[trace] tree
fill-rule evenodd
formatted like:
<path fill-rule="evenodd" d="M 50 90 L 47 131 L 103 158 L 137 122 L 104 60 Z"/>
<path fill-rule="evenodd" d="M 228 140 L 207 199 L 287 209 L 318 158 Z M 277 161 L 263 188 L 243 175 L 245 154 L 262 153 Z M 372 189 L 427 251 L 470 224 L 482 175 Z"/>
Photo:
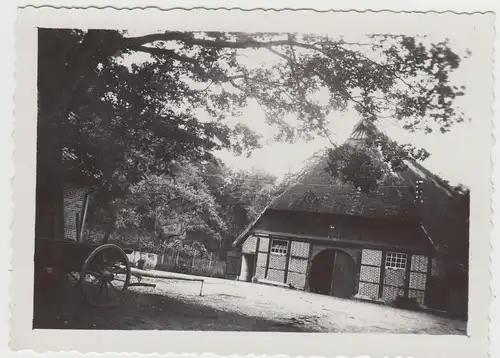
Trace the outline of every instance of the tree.
<path fill-rule="evenodd" d="M 237 170 L 232 170 L 219 161 L 213 160 L 202 167 L 202 170 L 205 175 L 205 179 L 215 200 L 219 203 L 221 210 L 221 215 L 227 226 L 227 230 L 222 237 L 223 242 L 221 246 L 224 248 L 230 248 L 234 240 L 262 211 L 282 189 L 280 183 L 277 182 L 277 178 L 267 173 L 257 170 L 247 171 Z"/>
<path fill-rule="evenodd" d="M 288 34 L 268 34 L 167 32 L 131 37 L 124 32 L 103 30 L 79 31 L 39 29 L 39 127 L 37 188 L 37 212 L 41 211 L 46 200 L 38 200 L 46 194 L 54 204 L 51 210 L 56 223 L 54 236 L 62 233 L 62 186 L 61 147 L 66 144 L 79 154 L 92 177 L 109 190 L 111 199 L 121 193 L 130 184 L 144 179 L 140 174 L 154 174 L 155 169 L 166 171 L 169 160 L 186 151 L 194 157 L 206 159 L 216 146 L 244 150 L 233 138 L 239 138 L 248 148 L 258 144 L 258 136 L 243 126 L 230 126 L 225 120 L 228 114 L 237 114 L 250 98 L 255 99 L 267 113 L 267 121 L 279 129 L 276 139 L 292 141 L 300 137 L 308 138 L 315 134 L 328 135 L 327 116 L 330 111 L 352 108 L 369 121 L 388 115 L 398 120 L 405 129 L 431 131 L 435 126 L 445 133 L 455 123 L 463 120 L 462 115 L 456 111 L 452 101 L 464 92 L 450 83 L 448 75 L 460 65 L 460 57 L 450 49 L 447 43 L 425 44 L 412 37 L 380 35 L 371 36 L 367 44 L 353 44 L 323 36 Z M 267 51 L 277 59 L 274 63 L 253 68 L 242 60 L 244 53 L 257 50 Z M 129 68 L 120 64 L 120 57 L 132 53 L 144 53 L 151 56 L 149 63 Z M 198 109 L 206 109 L 214 121 L 202 123 L 196 115 Z M 327 100 L 322 102 L 315 99 L 316 93 L 327 93 Z M 287 120 L 287 114 L 295 114 L 298 120 L 291 122 Z M 110 155 L 121 153 L 119 148 L 125 148 L 125 154 L 117 156 Z"/>
<path fill-rule="evenodd" d="M 327 153 L 328 158 L 326 169 L 334 178 L 338 178 L 342 181 L 353 185 L 360 190 L 366 193 L 375 193 L 381 183 L 390 184 L 396 184 L 397 173 L 408 169 L 406 162 L 413 159 L 420 160 L 425 160 L 430 154 L 424 149 L 416 149 L 409 145 L 401 145 L 392 140 L 385 134 L 378 130 L 374 123 L 364 121 L 360 121 L 355 128 L 354 133 L 362 136 L 362 140 L 356 139 L 352 139 L 341 145 L 334 148 L 330 148 Z"/>
<path fill-rule="evenodd" d="M 171 236 L 180 236 L 188 231 L 199 230 L 204 231 L 217 238 L 221 232 L 226 231 L 226 226 L 219 214 L 220 210 L 219 205 L 210 194 L 209 189 L 196 166 L 186 160 L 177 165 L 175 172 L 171 175 L 159 175 L 149 176 L 130 187 L 129 194 L 119 205 L 120 209 L 117 224 L 122 227 L 129 225 L 146 228 L 157 235 L 159 239 L 167 238 Z"/>
<path fill-rule="evenodd" d="M 353 146 L 347 143 L 340 146 L 333 150 L 330 150 L 328 154 L 328 164 L 325 169 L 331 173 L 332 177 L 339 178 L 341 181 L 353 184 L 357 188 L 366 193 L 375 192 L 379 184 L 389 171 L 389 168 L 377 160 L 377 151 L 373 148 L 361 148 Z"/>
<path fill-rule="evenodd" d="M 226 225 L 220 214 L 221 208 L 212 196 L 198 168 L 187 160 L 171 164 L 176 167 L 171 173 L 160 175 L 147 175 L 141 180 L 129 186 L 127 195 L 114 200 L 111 204 L 114 208 L 115 216 L 111 226 L 111 231 L 108 236 L 112 234 L 123 245 L 132 245 L 158 252 L 160 247 L 179 246 L 187 233 L 195 231 L 203 232 L 216 240 L 220 240 L 222 234 L 227 230 Z"/>
<path fill-rule="evenodd" d="M 229 248 L 234 239 L 265 207 L 280 192 L 274 176 L 258 171 L 249 172 L 232 170 L 216 159 L 203 163 L 193 163 L 187 160 L 180 161 L 172 164 L 174 168 L 169 174 L 152 175 L 129 187 L 127 195 L 110 202 L 115 214 L 114 218 L 106 218 L 109 210 L 98 212 L 100 206 L 93 204 L 91 222 L 88 226 L 97 228 L 104 223 L 107 227 L 105 237 L 126 246 L 157 252 L 168 249 L 200 253 L 210 250 Z M 99 203 L 99 198 L 96 198 L 95 203 Z"/>

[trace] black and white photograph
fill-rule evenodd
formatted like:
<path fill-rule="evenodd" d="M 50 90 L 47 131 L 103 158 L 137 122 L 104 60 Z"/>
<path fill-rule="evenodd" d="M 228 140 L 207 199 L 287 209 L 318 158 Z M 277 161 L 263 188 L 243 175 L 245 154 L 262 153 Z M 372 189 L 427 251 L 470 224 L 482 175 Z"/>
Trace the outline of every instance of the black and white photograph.
<path fill-rule="evenodd" d="M 23 165 L 30 168 L 18 186 L 31 194 L 22 205 L 33 219 L 14 218 L 24 230 L 24 247 L 13 244 L 14 253 L 30 265 L 31 281 L 23 282 L 32 332 L 97 331 L 183 331 L 248 332 L 286 333 L 381 334 L 416 336 L 478 337 L 473 327 L 485 324 L 489 282 L 488 259 L 491 186 L 493 15 L 346 13 L 287 12 L 244 14 L 255 19 L 238 22 L 245 15 L 231 11 L 181 12 L 169 15 L 175 25 L 138 13 L 119 23 L 114 15 L 96 19 L 91 13 L 50 10 L 53 22 L 33 20 L 40 9 L 30 9 L 29 46 L 18 45 L 30 70 L 23 76 L 30 97 L 16 99 L 18 114 L 28 107 L 33 110 L 17 117 L 31 132 L 31 145 L 15 149 L 30 157 Z M 208 18 L 197 23 L 195 16 Z"/>

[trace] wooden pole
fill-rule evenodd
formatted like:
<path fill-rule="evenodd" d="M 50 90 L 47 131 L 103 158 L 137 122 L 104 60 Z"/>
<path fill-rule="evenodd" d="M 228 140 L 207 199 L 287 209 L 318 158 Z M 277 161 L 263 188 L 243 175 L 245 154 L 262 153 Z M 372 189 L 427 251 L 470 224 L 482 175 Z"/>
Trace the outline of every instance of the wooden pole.
<path fill-rule="evenodd" d="M 408 253 L 407 254 L 407 260 L 405 270 L 404 292 L 404 297 L 409 297 L 410 283 L 411 271 L 411 267 L 412 255 Z"/>
<path fill-rule="evenodd" d="M 203 292 L 203 287 L 204 281 L 201 281 L 201 284 L 199 296 L 202 296 Z"/>
<path fill-rule="evenodd" d="M 84 229 L 87 216 L 88 207 L 90 198 L 90 196 L 87 192 L 87 194 L 85 194 L 84 203 L 83 214 L 80 226 L 79 242 L 83 237 Z"/>
<path fill-rule="evenodd" d="M 80 217 L 78 213 L 75 213 L 75 223 L 76 231 L 76 241 L 79 242 L 80 240 Z"/>
<path fill-rule="evenodd" d="M 337 259 L 337 255 L 338 251 L 334 251 L 333 262 L 332 270 L 331 275 L 330 286 L 329 295 L 332 296 L 333 296 L 334 290 L 334 277 L 336 269 Z"/>
<path fill-rule="evenodd" d="M 378 298 L 383 298 L 384 285 L 385 277 L 386 259 L 387 251 L 382 251 L 381 264 L 381 270 L 380 274 L 379 281 Z"/>

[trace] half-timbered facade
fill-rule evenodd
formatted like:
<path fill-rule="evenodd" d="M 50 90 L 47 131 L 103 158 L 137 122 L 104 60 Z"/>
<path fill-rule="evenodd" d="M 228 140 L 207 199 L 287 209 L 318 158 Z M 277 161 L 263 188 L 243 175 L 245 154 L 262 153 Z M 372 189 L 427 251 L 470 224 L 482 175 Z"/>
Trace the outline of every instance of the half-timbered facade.
<path fill-rule="evenodd" d="M 398 297 L 412 299 L 422 306 L 445 309 L 447 299 L 446 274 L 436 241 L 462 243 L 465 248 L 468 244 L 467 219 L 456 221 L 457 215 L 454 211 L 455 199 L 452 189 L 416 162 L 408 162 L 408 168 L 400 174 L 398 180 L 381 186 L 376 193 L 367 194 L 332 178 L 325 170 L 326 158 L 321 159 L 305 170 L 299 181 L 274 200 L 262 213 L 234 242 L 234 247 L 241 248 L 242 256 L 239 280 L 264 282 L 344 298 L 356 297 L 377 301 L 392 302 Z M 462 289 L 463 300 L 466 312 L 466 289 Z M 468 257 L 462 257 L 461 261 L 466 262 Z M 361 139 L 356 132 L 356 141 Z"/>
<path fill-rule="evenodd" d="M 345 298 L 357 296 L 364 299 L 390 301 L 395 300 L 397 296 L 415 298 L 418 303 L 425 304 L 427 283 L 433 275 L 437 275 L 436 252 L 418 223 L 386 219 L 388 220 L 337 215 L 268 209 L 265 213 L 251 229 L 242 245 L 242 263 L 239 279 L 245 281 L 262 280 L 285 285 L 298 289 Z"/>

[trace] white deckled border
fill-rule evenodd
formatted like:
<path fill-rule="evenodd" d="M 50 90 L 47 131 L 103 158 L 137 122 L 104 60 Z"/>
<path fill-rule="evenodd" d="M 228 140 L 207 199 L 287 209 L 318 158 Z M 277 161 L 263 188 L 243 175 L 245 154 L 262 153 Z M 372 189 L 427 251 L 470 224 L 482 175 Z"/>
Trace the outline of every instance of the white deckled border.
<path fill-rule="evenodd" d="M 217 332 L 103 331 L 60 331 L 31 329 L 32 307 L 32 268 L 34 224 L 34 191 L 36 140 L 36 26 L 83 28 L 126 28 L 136 24 L 144 23 L 155 29 L 168 25 L 169 29 L 186 30 L 210 30 L 322 32 L 327 21 L 334 26 L 363 23 L 367 26 L 377 23 L 377 32 L 385 32 L 408 20 L 392 16 L 391 21 L 380 21 L 380 14 L 370 18 L 370 14 L 346 13 L 342 14 L 286 11 L 280 12 L 209 11 L 205 10 L 161 12 L 155 9 L 127 11 L 118 11 L 113 9 L 61 10 L 56 14 L 51 8 L 39 9 L 28 8 L 19 14 L 17 29 L 17 73 L 15 155 L 16 171 L 13 183 L 15 208 L 12 245 L 13 261 L 11 296 L 12 349 L 29 349 L 39 352 L 50 351 L 85 352 L 198 353 L 212 352 L 220 355 L 241 354 L 303 356 L 407 356 L 418 357 L 443 356 L 473 357 L 484 356 L 487 348 L 487 310 L 490 300 L 489 282 L 490 222 L 490 198 L 492 190 L 490 178 L 481 176 L 471 189 L 471 270 L 469 336 L 440 336 L 393 334 L 259 333 Z M 487 160 L 491 139 L 491 124 L 483 125 L 478 145 L 486 148 L 480 172 L 491 173 L 491 161 Z M 438 16 L 442 20 L 445 15 L 422 15 L 416 15 L 420 23 L 433 27 Z M 492 15 L 481 15 L 481 21 L 492 21 Z M 485 108 L 486 118 L 490 118 L 490 110 Z M 366 16 L 361 22 L 358 16 Z"/>

